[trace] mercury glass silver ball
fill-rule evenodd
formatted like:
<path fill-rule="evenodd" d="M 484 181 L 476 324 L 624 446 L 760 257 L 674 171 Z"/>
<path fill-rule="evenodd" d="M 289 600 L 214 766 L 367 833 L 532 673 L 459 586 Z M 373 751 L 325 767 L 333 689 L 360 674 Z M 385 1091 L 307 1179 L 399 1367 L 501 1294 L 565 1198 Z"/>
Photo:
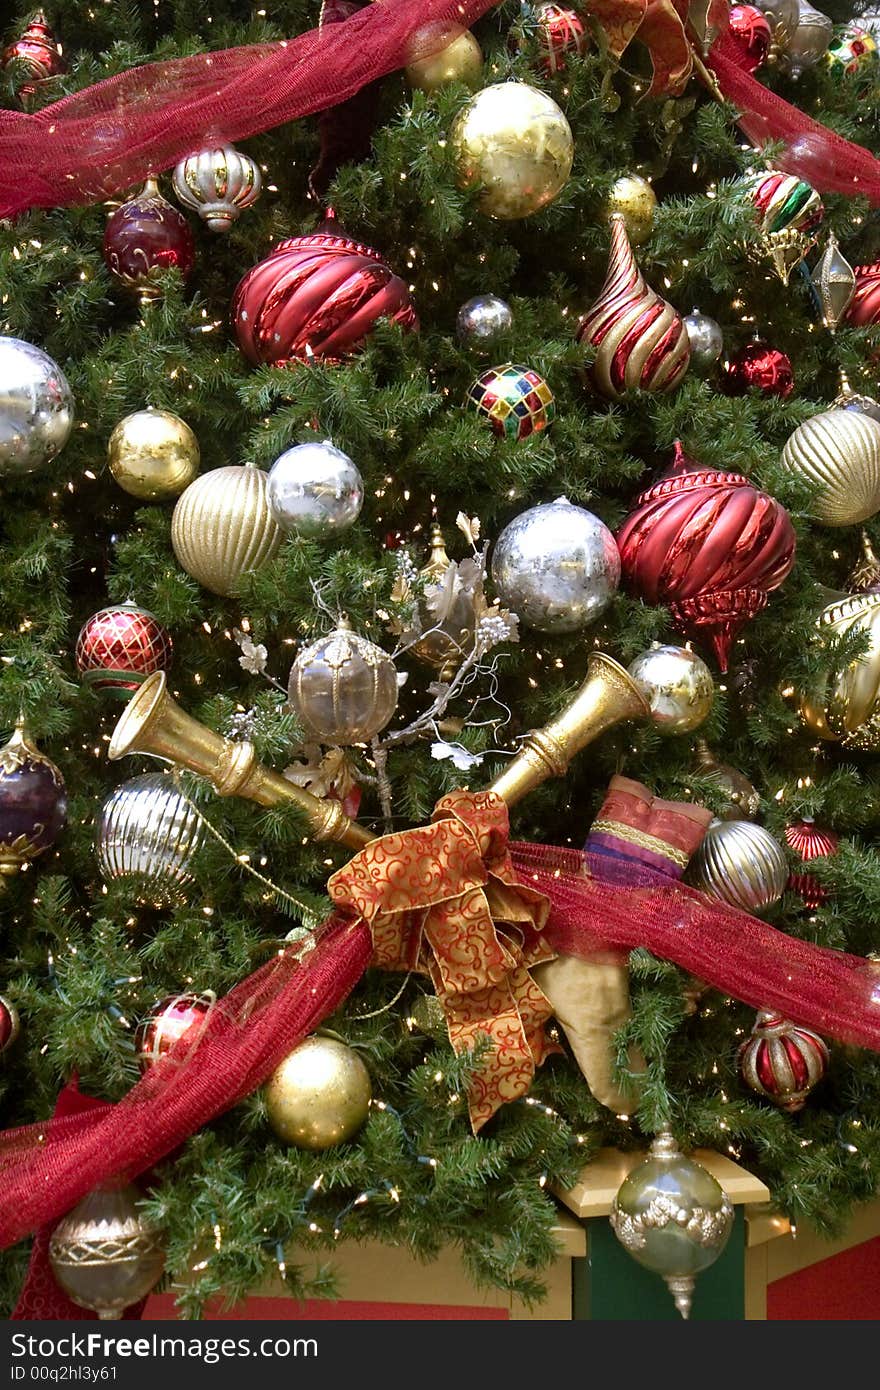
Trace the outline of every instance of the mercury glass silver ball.
<path fill-rule="evenodd" d="M 2 336 L 0 340 L 0 475 L 19 476 L 39 471 L 58 454 L 68 440 L 74 420 L 74 404 L 71 389 L 61 369 L 46 353 L 31 343 L 12 337 Z"/>
<path fill-rule="evenodd" d="M 714 319 L 695 308 L 683 320 L 689 340 L 691 352 L 691 368 L 703 373 L 709 372 L 718 360 L 723 350 L 723 334 L 720 326 Z"/>
<path fill-rule="evenodd" d="M 561 498 L 551 503 L 538 505 L 517 516 L 503 531 L 495 544 L 490 571 L 498 597 L 527 627 L 550 634 L 570 633 L 583 629 L 595 620 L 607 606 L 618 587 L 620 576 L 620 557 L 614 537 L 602 521 L 588 511 Z"/>
<path fill-rule="evenodd" d="M 504 300 L 492 294 L 476 295 L 463 304 L 458 312 L 456 326 L 458 340 L 464 346 L 487 350 L 494 346 L 499 337 L 511 329 L 513 321 L 512 309 Z"/>
<path fill-rule="evenodd" d="M 714 683 L 708 667 L 697 655 L 685 648 L 655 643 L 630 664 L 629 673 L 648 702 L 654 727 L 663 735 L 676 735 L 691 732 L 704 722 L 711 710 L 714 697 Z"/>
<path fill-rule="evenodd" d="M 281 453 L 268 474 L 267 501 L 272 518 L 284 530 L 309 539 L 327 539 L 343 531 L 355 522 L 363 506 L 364 486 L 360 472 L 350 457 L 327 440 L 297 445 Z"/>

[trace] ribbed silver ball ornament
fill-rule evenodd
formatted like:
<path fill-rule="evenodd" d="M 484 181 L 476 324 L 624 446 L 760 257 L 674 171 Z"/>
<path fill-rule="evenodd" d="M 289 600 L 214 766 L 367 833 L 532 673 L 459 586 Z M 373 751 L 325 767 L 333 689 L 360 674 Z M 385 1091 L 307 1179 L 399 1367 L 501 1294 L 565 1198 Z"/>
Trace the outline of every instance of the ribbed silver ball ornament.
<path fill-rule="evenodd" d="M 277 524 L 286 532 L 313 539 L 331 538 L 345 530 L 355 522 L 362 508 L 364 497 L 363 479 L 353 460 L 328 440 L 308 442 L 289 448 L 277 458 L 268 475 L 267 498 L 270 513 Z"/>
<path fill-rule="evenodd" d="M 701 844 L 688 865 L 687 879 L 690 884 L 714 898 L 749 913 L 760 913 L 779 901 L 787 885 L 789 870 L 785 854 L 781 846 L 769 832 L 762 827 L 745 820 L 721 821 L 716 819 L 712 821 Z"/>
<path fill-rule="evenodd" d="M 20 476 L 39 471 L 58 454 L 68 440 L 74 421 L 74 406 L 71 388 L 59 366 L 44 352 L 33 344 L 14 337 L 0 336 L 0 476 Z"/>
<path fill-rule="evenodd" d="M 120 882 L 130 886 L 139 902 L 153 906 L 171 906 L 185 900 L 186 891 L 192 880 L 192 863 L 204 840 L 203 823 L 195 810 L 179 791 L 170 778 L 159 772 L 134 777 L 117 787 L 106 799 L 101 809 L 96 832 L 95 847 L 99 870 L 105 882 Z"/>
<path fill-rule="evenodd" d="M 868 414 L 861 411 L 835 406 L 810 418 L 797 427 L 784 446 L 781 459 L 783 466 L 793 474 L 813 484 L 817 489 L 810 507 L 810 514 L 822 523 L 831 526 L 846 526 L 863 522 L 880 510 L 880 424 Z"/>
<path fill-rule="evenodd" d="M 259 167 L 253 159 L 228 143 L 205 148 L 186 157 L 176 165 L 172 177 L 175 195 L 182 205 L 196 212 L 212 232 L 225 232 L 247 207 L 255 203 L 261 194 L 262 182 Z"/>

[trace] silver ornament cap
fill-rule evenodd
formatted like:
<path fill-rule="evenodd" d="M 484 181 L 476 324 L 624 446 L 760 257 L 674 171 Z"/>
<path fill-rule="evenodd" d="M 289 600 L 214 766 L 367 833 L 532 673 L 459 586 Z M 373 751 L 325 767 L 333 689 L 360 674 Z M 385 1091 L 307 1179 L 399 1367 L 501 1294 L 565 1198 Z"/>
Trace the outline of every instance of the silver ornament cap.
<path fill-rule="evenodd" d="M 549 634 L 577 632 L 596 620 L 608 605 L 619 585 L 621 565 L 614 535 L 598 517 L 563 498 L 525 510 L 505 527 L 495 545 L 490 570 L 498 597 L 527 627 Z"/>
<path fill-rule="evenodd" d="M 0 340 L 0 476 L 20 476 L 39 471 L 59 453 L 68 440 L 74 421 L 74 403 L 71 388 L 59 366 L 41 349 L 21 339 L 2 336 Z"/>
<path fill-rule="evenodd" d="M 456 323 L 457 338 L 462 345 L 478 349 L 487 349 L 494 347 L 500 337 L 511 330 L 513 322 L 513 313 L 507 302 L 495 295 L 487 293 L 475 296 L 464 303 L 458 311 Z"/>
<path fill-rule="evenodd" d="M 718 322 L 695 307 L 683 320 L 691 350 L 691 368 L 701 373 L 709 372 L 721 356 L 724 344 L 723 333 Z"/>
<path fill-rule="evenodd" d="M 309 442 L 294 446 L 282 453 L 273 465 L 268 475 L 267 502 L 272 517 L 283 530 L 310 539 L 327 539 L 345 530 L 355 522 L 363 506 L 364 486 L 361 474 L 351 458 L 327 440 L 319 442 Z"/>

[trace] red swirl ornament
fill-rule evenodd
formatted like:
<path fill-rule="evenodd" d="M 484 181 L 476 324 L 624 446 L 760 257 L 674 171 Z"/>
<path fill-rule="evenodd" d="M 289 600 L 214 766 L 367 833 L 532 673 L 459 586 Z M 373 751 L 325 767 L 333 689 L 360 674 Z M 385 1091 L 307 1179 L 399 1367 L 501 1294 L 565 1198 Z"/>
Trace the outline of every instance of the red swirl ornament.
<path fill-rule="evenodd" d="M 595 359 L 587 371 L 588 381 L 598 393 L 612 400 L 621 400 L 628 391 L 636 389 L 660 393 L 674 390 L 683 378 L 690 360 L 690 343 L 682 318 L 673 307 L 648 286 L 636 262 L 627 234 L 623 215 L 615 212 L 611 217 L 611 244 L 608 269 L 600 295 L 581 320 L 577 332 L 577 340 L 595 349 Z"/>
<path fill-rule="evenodd" d="M 834 832 L 817 826 L 811 818 L 805 818 L 786 826 L 784 834 L 786 843 L 803 861 L 831 857 L 837 854 L 839 849 L 839 836 Z M 818 907 L 829 898 L 828 890 L 811 874 L 798 872 L 790 875 L 787 887 L 801 896 L 806 907 L 811 910 Z"/>
<path fill-rule="evenodd" d="M 75 659 L 78 670 L 84 682 L 103 692 L 127 699 L 149 675 L 158 670 L 168 671 L 172 661 L 172 642 L 170 634 L 154 615 L 131 602 L 102 608 L 88 619 L 81 629 L 76 642 Z"/>
<path fill-rule="evenodd" d="M 880 261 L 873 264 L 855 267 L 855 290 L 845 315 L 845 322 L 853 326 L 862 327 L 874 326 L 880 323 Z"/>
<path fill-rule="evenodd" d="M 67 72 L 67 64 L 52 29 L 42 12 L 33 17 L 18 39 L 14 40 L 3 52 L 0 65 L 4 68 L 17 61 L 21 66 L 26 78 L 17 89 L 17 94 L 24 108 L 29 109 L 36 91 L 35 84 Z"/>
<path fill-rule="evenodd" d="M 743 1078 L 752 1090 L 768 1099 L 785 1111 L 794 1112 L 802 1109 L 810 1092 L 824 1076 L 828 1066 L 829 1054 L 827 1046 L 821 1037 L 809 1029 L 796 1025 L 775 1012 L 763 1011 L 758 1014 L 751 1036 L 739 1049 L 739 1066 Z"/>
<path fill-rule="evenodd" d="M 617 537 L 624 581 L 632 592 L 649 604 L 667 604 L 676 621 L 686 629 L 708 632 L 721 671 L 726 673 L 730 648 L 741 625 L 764 609 L 769 593 L 781 585 L 793 567 L 797 539 L 787 509 L 740 474 L 704 469 L 686 454 L 677 440 L 671 472 L 641 495 Z"/>
<path fill-rule="evenodd" d="M 407 285 L 383 261 L 378 252 L 348 237 L 329 220 L 315 233 L 286 239 L 242 278 L 234 294 L 232 317 L 241 353 L 253 364 L 284 365 L 293 359 L 307 360 L 313 356 L 336 361 L 355 351 L 380 319 L 387 318 L 409 331 L 419 328 Z"/>

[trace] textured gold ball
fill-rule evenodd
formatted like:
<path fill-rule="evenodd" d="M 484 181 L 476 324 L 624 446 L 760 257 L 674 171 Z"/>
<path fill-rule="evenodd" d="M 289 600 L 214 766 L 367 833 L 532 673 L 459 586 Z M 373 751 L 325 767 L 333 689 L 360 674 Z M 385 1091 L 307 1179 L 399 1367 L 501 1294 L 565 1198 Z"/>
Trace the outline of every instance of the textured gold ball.
<path fill-rule="evenodd" d="M 407 80 L 411 87 L 430 93 L 454 81 L 460 82 L 473 89 L 479 86 L 482 76 L 483 57 L 479 44 L 470 31 L 463 31 L 442 49 L 407 65 L 405 71 Z"/>
<path fill-rule="evenodd" d="M 629 239 L 633 245 L 642 245 L 650 236 L 653 229 L 654 216 L 657 205 L 657 198 L 650 183 L 640 175 L 623 175 L 612 185 L 604 205 L 604 212 L 607 218 L 616 212 L 623 216 Z"/>
<path fill-rule="evenodd" d="M 228 597 L 244 574 L 254 570 L 274 556 L 281 543 L 283 532 L 272 517 L 267 500 L 267 475 L 258 468 L 234 465 L 213 470 L 196 479 L 178 499 L 171 520 L 171 541 L 177 561 L 188 574 L 213 593 Z"/>
<path fill-rule="evenodd" d="M 119 1318 L 124 1310 L 147 1295 L 158 1282 L 164 1267 L 164 1249 L 161 1234 L 145 1220 L 137 1205 L 140 1194 L 133 1186 L 117 1188 L 97 1188 L 80 1201 L 56 1227 L 50 1239 L 49 1258 L 52 1271 L 59 1285 L 77 1305 L 95 1312 L 102 1318 Z"/>
<path fill-rule="evenodd" d="M 833 407 L 800 424 L 787 441 L 782 451 L 782 464 L 795 475 L 813 484 L 817 489 L 811 504 L 811 515 L 828 526 L 843 526 L 861 523 L 880 510 L 880 425 L 868 415 L 856 410 Z"/>
<path fill-rule="evenodd" d="M 846 746 L 868 751 L 880 751 L 880 593 L 866 593 L 842 596 L 827 605 L 816 620 L 820 639 L 856 635 L 868 638 L 868 647 L 858 658 L 833 671 L 812 690 L 802 692 L 800 698 L 800 715 L 810 731 L 827 741 L 840 741 Z"/>
<path fill-rule="evenodd" d="M 631 663 L 628 672 L 649 704 L 652 724 L 660 734 L 673 736 L 691 732 L 702 724 L 710 713 L 714 700 L 714 684 L 710 671 L 701 658 L 686 648 L 655 643 Z"/>
<path fill-rule="evenodd" d="M 460 185 L 480 187 L 479 209 L 495 219 L 514 220 L 526 217 L 553 201 L 567 182 L 572 166 L 574 147 L 572 132 L 564 113 L 551 98 L 528 84 L 510 81 L 489 86 L 475 94 L 455 119 L 450 137 L 458 161 Z"/>
<path fill-rule="evenodd" d="M 153 408 L 133 412 L 117 423 L 110 437 L 108 448 L 108 463 L 116 482 L 130 495 L 146 501 L 161 501 L 178 497 L 198 474 L 200 458 L 199 446 L 195 435 L 187 423 L 172 412 Z"/>
<path fill-rule="evenodd" d="M 266 1085 L 265 1097 L 269 1122 L 276 1135 L 285 1142 L 307 1150 L 321 1151 L 352 1138 L 364 1124 L 368 1114 L 371 1097 L 370 1076 L 362 1060 L 350 1047 L 332 1038 L 314 1035 L 306 1039 L 277 1067 Z"/>

